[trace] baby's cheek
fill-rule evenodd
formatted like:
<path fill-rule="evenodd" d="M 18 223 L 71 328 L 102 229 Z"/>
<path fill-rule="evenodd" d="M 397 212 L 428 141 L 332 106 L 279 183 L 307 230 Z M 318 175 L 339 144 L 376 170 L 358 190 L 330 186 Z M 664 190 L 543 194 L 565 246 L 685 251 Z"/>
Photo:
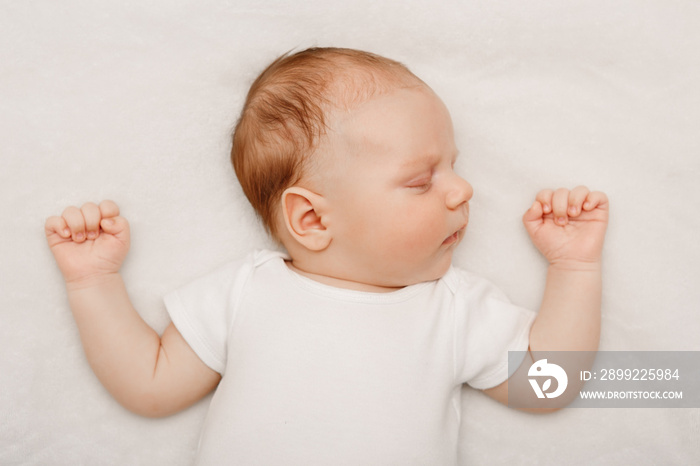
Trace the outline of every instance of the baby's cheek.
<path fill-rule="evenodd" d="M 444 228 L 444 219 L 436 218 L 435 209 L 414 203 L 408 204 L 395 205 L 385 210 L 380 228 L 384 233 L 384 237 L 380 240 L 392 242 L 393 248 L 414 254 L 421 254 L 417 249 L 424 248 L 435 242 L 437 237 Z"/>
<path fill-rule="evenodd" d="M 441 226 L 432 226 L 430 222 L 426 220 L 425 223 L 416 222 L 406 226 L 400 238 L 399 243 L 403 249 L 415 255 L 420 255 L 421 251 L 428 249 L 435 249 L 436 243 L 439 245 L 438 237 L 441 230 Z"/>

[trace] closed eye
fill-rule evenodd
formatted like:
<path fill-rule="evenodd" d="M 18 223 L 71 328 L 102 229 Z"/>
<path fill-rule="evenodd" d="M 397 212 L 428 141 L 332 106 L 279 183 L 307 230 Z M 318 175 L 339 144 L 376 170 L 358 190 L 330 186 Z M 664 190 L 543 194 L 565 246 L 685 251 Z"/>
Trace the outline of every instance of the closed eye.
<path fill-rule="evenodd" d="M 421 192 L 427 192 L 432 185 L 432 178 L 426 178 L 414 181 L 408 184 L 408 188 Z"/>

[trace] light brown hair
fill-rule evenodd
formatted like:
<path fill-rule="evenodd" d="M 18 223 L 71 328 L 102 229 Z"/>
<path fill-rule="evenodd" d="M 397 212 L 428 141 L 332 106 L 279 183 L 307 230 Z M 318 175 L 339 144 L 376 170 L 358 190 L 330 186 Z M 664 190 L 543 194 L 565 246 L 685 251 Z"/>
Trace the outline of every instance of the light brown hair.
<path fill-rule="evenodd" d="M 266 229 L 273 237 L 277 237 L 276 212 L 283 191 L 301 181 L 305 165 L 318 145 L 319 139 L 326 133 L 329 113 L 336 109 L 348 110 L 371 97 L 393 88 L 423 83 L 404 66 L 395 61 L 368 52 L 338 48 L 312 48 L 290 55 L 286 54 L 278 58 L 261 73 L 251 86 L 233 136 L 231 159 L 237 176 L 244 192 Z"/>

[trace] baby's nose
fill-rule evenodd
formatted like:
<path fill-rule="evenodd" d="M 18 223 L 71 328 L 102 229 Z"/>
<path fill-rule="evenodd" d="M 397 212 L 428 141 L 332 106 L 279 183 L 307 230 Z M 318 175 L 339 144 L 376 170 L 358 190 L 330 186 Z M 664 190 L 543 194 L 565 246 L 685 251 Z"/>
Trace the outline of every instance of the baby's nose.
<path fill-rule="evenodd" d="M 469 182 L 457 175 L 455 175 L 452 188 L 448 193 L 446 200 L 447 207 L 454 210 L 470 200 L 473 194 L 473 188 Z"/>

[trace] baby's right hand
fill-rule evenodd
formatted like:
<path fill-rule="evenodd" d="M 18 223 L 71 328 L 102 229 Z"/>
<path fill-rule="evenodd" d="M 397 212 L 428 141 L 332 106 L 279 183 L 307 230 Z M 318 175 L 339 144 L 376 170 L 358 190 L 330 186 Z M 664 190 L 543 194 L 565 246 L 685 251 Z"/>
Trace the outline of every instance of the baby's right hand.
<path fill-rule="evenodd" d="M 103 275 L 118 272 L 129 248 L 130 240 L 129 225 L 125 218 L 119 216 L 119 207 L 113 201 L 102 201 L 99 206 L 93 203 L 86 203 L 80 209 L 71 206 L 65 209 L 61 216 L 52 216 L 46 220 L 45 231 L 48 244 L 67 284 L 80 284 L 98 278 Z"/>

